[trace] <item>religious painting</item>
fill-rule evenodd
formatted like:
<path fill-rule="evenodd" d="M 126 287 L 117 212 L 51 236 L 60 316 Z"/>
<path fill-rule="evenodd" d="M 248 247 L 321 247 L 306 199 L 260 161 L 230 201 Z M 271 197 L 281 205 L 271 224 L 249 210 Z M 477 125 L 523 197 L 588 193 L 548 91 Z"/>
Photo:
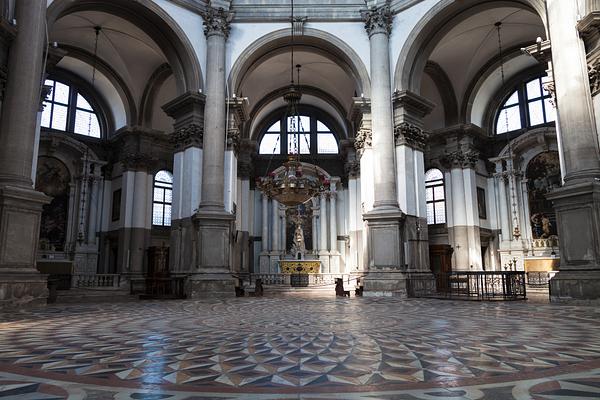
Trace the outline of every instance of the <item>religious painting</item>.
<path fill-rule="evenodd" d="M 286 251 L 290 254 L 295 254 L 299 252 L 303 253 L 303 252 L 312 250 L 312 220 L 313 216 L 309 201 L 309 204 L 303 204 L 293 208 L 288 208 L 286 211 L 286 239 L 287 247 Z"/>
<path fill-rule="evenodd" d="M 546 197 L 549 192 L 561 185 L 561 178 L 559 156 L 557 151 L 547 151 L 539 154 L 530 161 L 527 167 L 526 173 L 528 190 L 528 195 L 532 233 L 534 239 L 543 239 L 552 237 L 557 235 L 556 216 L 551 202 Z"/>
<path fill-rule="evenodd" d="M 485 191 L 483 188 L 477 187 L 477 196 L 478 214 L 480 219 L 487 219 L 486 200 L 485 195 Z"/>
<path fill-rule="evenodd" d="M 36 179 L 36 190 L 44 193 L 52 198 L 51 202 L 43 206 L 40 229 L 40 248 L 43 250 L 56 251 L 65 251 L 66 235 L 68 221 L 69 185 L 71 179 L 70 174 L 65 164 L 56 158 L 41 156 L 38 160 Z"/>

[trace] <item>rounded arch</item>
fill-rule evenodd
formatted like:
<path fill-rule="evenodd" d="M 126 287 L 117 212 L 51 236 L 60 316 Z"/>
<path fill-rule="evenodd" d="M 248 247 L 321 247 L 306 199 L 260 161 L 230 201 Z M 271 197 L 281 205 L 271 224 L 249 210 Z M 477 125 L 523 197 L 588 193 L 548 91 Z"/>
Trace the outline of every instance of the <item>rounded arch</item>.
<path fill-rule="evenodd" d="M 545 4 L 545 0 L 467 0 L 459 2 L 452 0 L 442 0 L 437 4 L 418 22 L 409 35 L 396 61 L 394 76 L 394 89 L 399 90 L 408 90 L 419 94 L 421 81 L 428 59 L 439 42 L 452 27 L 447 25 L 451 21 L 458 23 L 482 11 L 504 6 L 519 7 L 533 12 L 540 17 L 547 31 Z"/>
<path fill-rule="evenodd" d="M 296 46 L 312 48 L 317 51 L 325 51 L 328 57 L 335 57 L 335 61 L 353 78 L 356 83 L 358 91 L 369 98 L 371 90 L 369 74 L 364 64 L 358 55 L 351 47 L 338 37 L 325 31 L 312 28 L 304 28 L 302 36 L 296 36 Z M 281 29 L 267 34 L 250 44 L 237 58 L 229 74 L 228 83 L 231 93 L 236 93 L 246 76 L 257 62 L 264 57 L 289 45 L 290 35 L 290 29 Z"/>
<path fill-rule="evenodd" d="M 81 0 L 77 1 L 67 0 L 54 0 L 47 10 L 48 31 L 52 30 L 53 24 L 62 17 L 72 13 L 83 11 L 100 11 L 120 17 L 141 28 L 163 51 L 176 78 L 178 93 L 182 94 L 188 91 L 197 91 L 203 88 L 203 79 L 201 67 L 192 45 L 185 33 L 172 17 L 159 6 L 151 0 Z"/>

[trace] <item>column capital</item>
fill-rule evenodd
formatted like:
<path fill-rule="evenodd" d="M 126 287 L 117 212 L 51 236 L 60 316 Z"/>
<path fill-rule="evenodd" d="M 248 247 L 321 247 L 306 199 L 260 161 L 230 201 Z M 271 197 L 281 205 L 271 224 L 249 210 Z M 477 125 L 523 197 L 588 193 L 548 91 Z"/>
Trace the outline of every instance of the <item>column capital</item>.
<path fill-rule="evenodd" d="M 392 24 L 393 16 L 388 5 L 360 12 L 365 24 L 365 29 L 370 37 L 376 34 L 380 34 L 382 33 L 389 36 L 391 32 L 392 28 Z"/>
<path fill-rule="evenodd" d="M 372 131 L 371 129 L 361 128 L 358 132 L 354 143 L 356 151 L 361 151 L 365 149 L 366 148 L 371 148 L 372 146 Z"/>
<path fill-rule="evenodd" d="M 360 175 L 360 162 L 357 160 L 350 160 L 352 161 L 348 161 L 345 165 L 345 172 L 350 179 L 353 178 L 358 178 Z"/>
<path fill-rule="evenodd" d="M 395 142 L 396 146 L 400 146 L 404 145 L 419 151 L 424 151 L 426 146 L 428 137 L 429 135 L 420 128 L 407 122 L 404 122 L 399 124 L 394 127 L 394 132 Z"/>
<path fill-rule="evenodd" d="M 454 168 L 469 169 L 473 169 L 478 162 L 480 153 L 475 150 L 456 150 L 458 151 L 449 152 L 444 155 L 441 159 L 442 164 L 449 169 Z"/>
<path fill-rule="evenodd" d="M 202 15 L 204 22 L 204 33 L 207 38 L 214 35 L 218 35 L 222 36 L 226 39 L 228 38 L 230 31 L 230 24 L 234 14 L 221 8 L 216 9 L 208 6 L 206 10 Z"/>
<path fill-rule="evenodd" d="M 174 146 L 174 152 L 180 152 L 191 147 L 202 148 L 203 142 L 204 129 L 201 125 L 192 123 L 184 127 L 177 130 L 170 135 L 170 141 Z"/>
<path fill-rule="evenodd" d="M 151 168 L 152 164 L 154 160 L 148 155 L 141 153 L 126 153 L 123 157 L 120 161 L 121 161 L 124 170 L 135 171 L 146 171 Z"/>

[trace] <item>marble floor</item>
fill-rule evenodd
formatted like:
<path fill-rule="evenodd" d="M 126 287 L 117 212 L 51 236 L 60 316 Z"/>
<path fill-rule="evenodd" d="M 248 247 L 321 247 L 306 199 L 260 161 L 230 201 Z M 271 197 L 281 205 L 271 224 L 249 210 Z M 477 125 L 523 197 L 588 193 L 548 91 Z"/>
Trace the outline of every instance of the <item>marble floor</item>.
<path fill-rule="evenodd" d="M 325 298 L 287 296 L 215 300 L 53 305 L 43 308 L 0 313 L 0 399 L 318 399 L 552 399 L 556 400 L 600 398 L 600 308 L 523 302 L 493 303 L 381 298 Z"/>

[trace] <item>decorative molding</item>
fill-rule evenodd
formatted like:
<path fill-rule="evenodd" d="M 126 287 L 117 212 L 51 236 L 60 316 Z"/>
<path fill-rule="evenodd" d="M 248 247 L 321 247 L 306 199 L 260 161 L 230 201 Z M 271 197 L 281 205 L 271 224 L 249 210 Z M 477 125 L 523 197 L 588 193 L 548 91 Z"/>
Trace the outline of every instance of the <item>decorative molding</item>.
<path fill-rule="evenodd" d="M 383 33 L 389 36 L 391 34 L 393 17 L 388 4 L 384 6 L 361 12 L 361 14 L 365 23 L 365 29 L 370 37 L 375 34 Z"/>
<path fill-rule="evenodd" d="M 45 107 L 44 102 L 48 97 L 52 93 L 53 87 L 49 85 L 43 85 L 41 89 L 41 92 L 39 110 L 41 112 L 43 112 Z M 3 81 L 0 77 L 0 98 L 4 98 L 4 93 L 5 81 Z M 0 71 L 0 76 L 2 76 L 1 72 Z"/>
<path fill-rule="evenodd" d="M 201 125 L 192 123 L 185 127 L 179 129 L 171 134 L 170 141 L 174 146 L 175 152 L 180 152 L 190 147 L 203 148 L 203 137 L 204 129 Z"/>
<path fill-rule="evenodd" d="M 480 152 L 474 150 L 468 150 L 464 151 L 459 150 L 451 152 L 445 154 L 440 161 L 441 161 L 445 168 L 450 169 L 455 168 L 470 169 L 474 169 L 479 159 Z"/>
<path fill-rule="evenodd" d="M 429 135 L 420 128 L 406 122 L 400 124 L 395 126 L 394 131 L 395 142 L 396 146 L 404 145 L 420 151 L 424 151 L 426 146 L 428 137 Z"/>
<path fill-rule="evenodd" d="M 362 151 L 367 148 L 371 148 L 372 144 L 372 133 L 371 129 L 369 129 L 361 128 L 358 132 L 356 137 L 355 140 L 355 149 L 358 151 Z"/>
<path fill-rule="evenodd" d="M 154 160 L 148 155 L 141 153 L 128 153 L 123 156 L 124 157 L 120 160 L 124 170 L 142 171 L 146 171 L 150 169 L 156 160 Z"/>
<path fill-rule="evenodd" d="M 224 36 L 226 40 L 229 35 L 231 27 L 231 22 L 233 18 L 234 14 L 231 12 L 226 11 L 222 8 L 214 9 L 216 8 L 208 7 L 206 11 L 201 14 L 204 20 L 204 33 L 207 38 L 213 35 L 219 35 Z"/>
<path fill-rule="evenodd" d="M 588 72 L 590 84 L 590 88 L 592 96 L 594 96 L 600 92 L 600 56 L 588 64 Z"/>
<path fill-rule="evenodd" d="M 350 178 L 356 178 L 360 177 L 360 162 L 357 160 L 354 160 L 346 162 L 345 167 L 345 172 L 349 179 Z"/>

